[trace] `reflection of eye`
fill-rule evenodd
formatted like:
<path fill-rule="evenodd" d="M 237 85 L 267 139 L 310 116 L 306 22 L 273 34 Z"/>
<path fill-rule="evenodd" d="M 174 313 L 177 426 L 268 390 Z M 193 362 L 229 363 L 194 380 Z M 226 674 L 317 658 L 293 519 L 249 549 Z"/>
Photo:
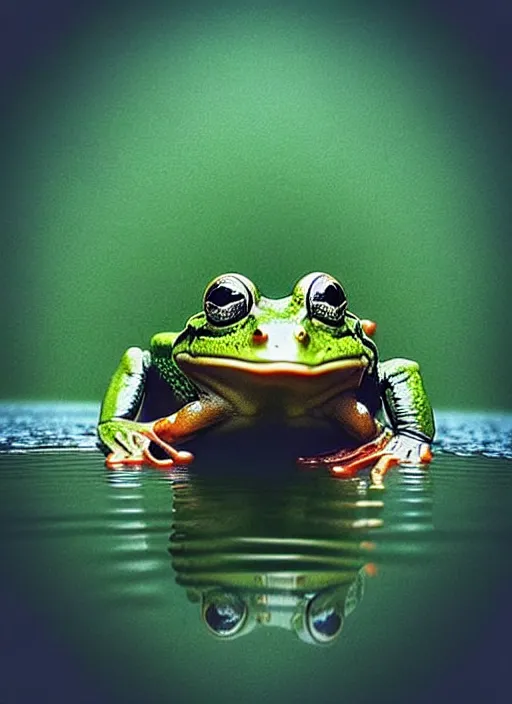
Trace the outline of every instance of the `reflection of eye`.
<path fill-rule="evenodd" d="M 338 326 L 342 325 L 347 304 L 346 296 L 340 284 L 330 276 L 322 274 L 313 281 L 307 293 L 307 305 L 309 317 L 314 318 L 326 324 L 333 326 Z"/>
<path fill-rule="evenodd" d="M 247 609 L 245 603 L 235 595 L 214 595 L 204 606 L 203 612 L 205 621 L 207 625 L 216 635 L 223 636 L 231 635 L 236 632 L 245 620 L 247 613 Z"/>
<path fill-rule="evenodd" d="M 343 616 L 336 610 L 335 606 L 326 605 L 325 608 L 321 608 L 320 604 L 316 604 L 316 609 L 314 599 L 308 609 L 306 617 L 307 625 L 309 632 L 316 642 L 323 643 L 328 643 L 334 640 L 341 630 L 343 625 Z"/>
<path fill-rule="evenodd" d="M 311 624 L 317 634 L 329 639 L 336 635 L 341 628 L 342 620 L 339 614 L 336 613 L 333 608 L 332 608 L 315 615 L 311 620 Z"/>
<path fill-rule="evenodd" d="M 253 303 L 252 296 L 244 282 L 235 276 L 229 275 L 218 278 L 212 283 L 207 290 L 204 297 L 204 308 L 207 319 L 212 325 L 219 326 L 231 325 L 241 320 L 248 315 Z"/>

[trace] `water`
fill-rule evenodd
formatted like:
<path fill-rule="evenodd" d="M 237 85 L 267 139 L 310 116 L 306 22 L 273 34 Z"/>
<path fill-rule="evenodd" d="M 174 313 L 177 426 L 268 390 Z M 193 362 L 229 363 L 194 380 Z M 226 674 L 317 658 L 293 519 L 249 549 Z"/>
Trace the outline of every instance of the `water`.
<path fill-rule="evenodd" d="M 505 701 L 508 663 L 497 639 L 512 626 L 509 601 L 512 477 L 512 416 L 440 413 L 436 458 L 428 473 L 402 469 L 389 474 L 384 490 L 371 489 L 366 478 L 345 482 L 314 472 L 283 472 L 281 467 L 255 465 L 243 457 L 236 468 L 214 465 L 204 458 L 189 472 L 165 473 L 154 469 L 107 472 L 94 445 L 95 406 L 2 406 L 0 417 L 0 468 L 2 479 L 2 598 L 3 612 L 1 702 L 117 702 L 274 701 L 416 702 L 423 704 L 450 696 L 473 701 Z M 211 626 L 233 632 L 236 637 L 213 635 Z M 332 634 L 331 644 L 313 644 Z"/>

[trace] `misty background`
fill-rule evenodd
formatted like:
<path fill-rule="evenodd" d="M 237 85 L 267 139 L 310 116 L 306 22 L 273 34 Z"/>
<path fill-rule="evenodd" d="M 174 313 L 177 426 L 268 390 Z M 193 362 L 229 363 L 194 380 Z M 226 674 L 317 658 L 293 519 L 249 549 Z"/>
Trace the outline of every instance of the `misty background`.
<path fill-rule="evenodd" d="M 68 4 L 50 0 L 11 5 L 2 51 L 4 110 L 2 176 L 2 398 L 100 400 L 123 351 L 130 345 L 147 346 L 155 331 L 182 329 L 188 317 L 200 310 L 204 287 L 217 274 L 236 270 L 251 278 L 268 297 L 287 296 L 296 280 L 313 269 L 327 271 L 343 282 L 352 312 L 378 321 L 377 341 L 382 357 L 404 356 L 419 360 L 435 408 L 511 408 L 509 305 L 511 299 L 509 221 L 511 82 L 510 19 L 497 3 L 432 2 L 420 8 L 406 2 L 182 3 L 147 2 Z"/>

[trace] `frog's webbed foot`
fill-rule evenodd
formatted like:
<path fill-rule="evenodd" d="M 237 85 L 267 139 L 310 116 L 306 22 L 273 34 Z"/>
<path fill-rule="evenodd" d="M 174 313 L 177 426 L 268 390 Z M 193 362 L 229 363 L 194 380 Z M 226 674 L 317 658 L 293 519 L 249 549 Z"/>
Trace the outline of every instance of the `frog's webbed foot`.
<path fill-rule="evenodd" d="M 154 432 L 152 423 L 140 423 L 122 420 L 114 420 L 100 424 L 98 431 L 101 440 L 105 447 L 110 451 L 106 458 L 106 467 L 111 468 L 128 465 L 137 466 L 147 464 L 157 467 L 164 468 L 178 465 L 188 464 L 193 460 L 193 456 L 190 452 L 178 450 L 163 440 Z M 164 459 L 156 458 L 151 448 L 152 443 L 157 446 L 168 456 Z"/>
<path fill-rule="evenodd" d="M 432 454 L 430 444 L 424 440 L 403 434 L 399 434 L 392 437 L 387 444 L 381 457 L 371 471 L 371 478 L 374 485 L 378 486 L 382 485 L 382 479 L 391 467 L 397 465 L 403 465 L 417 467 L 423 467 L 431 462 L 432 458 Z"/>
<path fill-rule="evenodd" d="M 424 466 L 430 462 L 432 457 L 429 443 L 419 439 L 404 435 L 393 435 L 387 427 L 377 438 L 355 449 L 350 450 L 344 449 L 331 454 L 321 455 L 314 457 L 302 457 L 297 460 L 301 466 L 312 467 L 327 466 L 331 474 L 341 478 L 353 478 L 362 470 L 371 468 L 370 475 L 372 483 L 375 487 L 381 487 L 383 478 L 390 468 L 397 465 Z"/>
<path fill-rule="evenodd" d="M 384 455 L 385 449 L 392 436 L 390 429 L 384 429 L 376 438 L 354 449 L 341 449 L 333 453 L 323 454 L 310 457 L 298 457 L 298 464 L 303 467 L 327 467 L 331 474 L 341 478 L 353 478 L 361 471 L 376 464 Z"/>

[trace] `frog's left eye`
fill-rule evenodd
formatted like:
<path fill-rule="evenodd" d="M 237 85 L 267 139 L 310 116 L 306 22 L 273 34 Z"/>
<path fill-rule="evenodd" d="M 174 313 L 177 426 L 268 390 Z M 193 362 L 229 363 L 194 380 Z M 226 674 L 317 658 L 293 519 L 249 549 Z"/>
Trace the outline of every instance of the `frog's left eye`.
<path fill-rule="evenodd" d="M 228 275 L 215 280 L 209 287 L 206 292 L 204 298 L 204 309 L 208 322 L 215 326 L 226 326 L 231 325 L 245 318 L 249 313 L 253 304 L 253 298 L 252 294 L 244 282 L 240 279 L 232 275 Z"/>
<path fill-rule="evenodd" d="M 321 274 L 312 282 L 307 293 L 307 306 L 309 317 L 331 326 L 340 326 L 343 324 L 345 313 L 347 306 L 347 300 L 343 289 L 339 283 L 331 277 L 325 274 Z"/>

